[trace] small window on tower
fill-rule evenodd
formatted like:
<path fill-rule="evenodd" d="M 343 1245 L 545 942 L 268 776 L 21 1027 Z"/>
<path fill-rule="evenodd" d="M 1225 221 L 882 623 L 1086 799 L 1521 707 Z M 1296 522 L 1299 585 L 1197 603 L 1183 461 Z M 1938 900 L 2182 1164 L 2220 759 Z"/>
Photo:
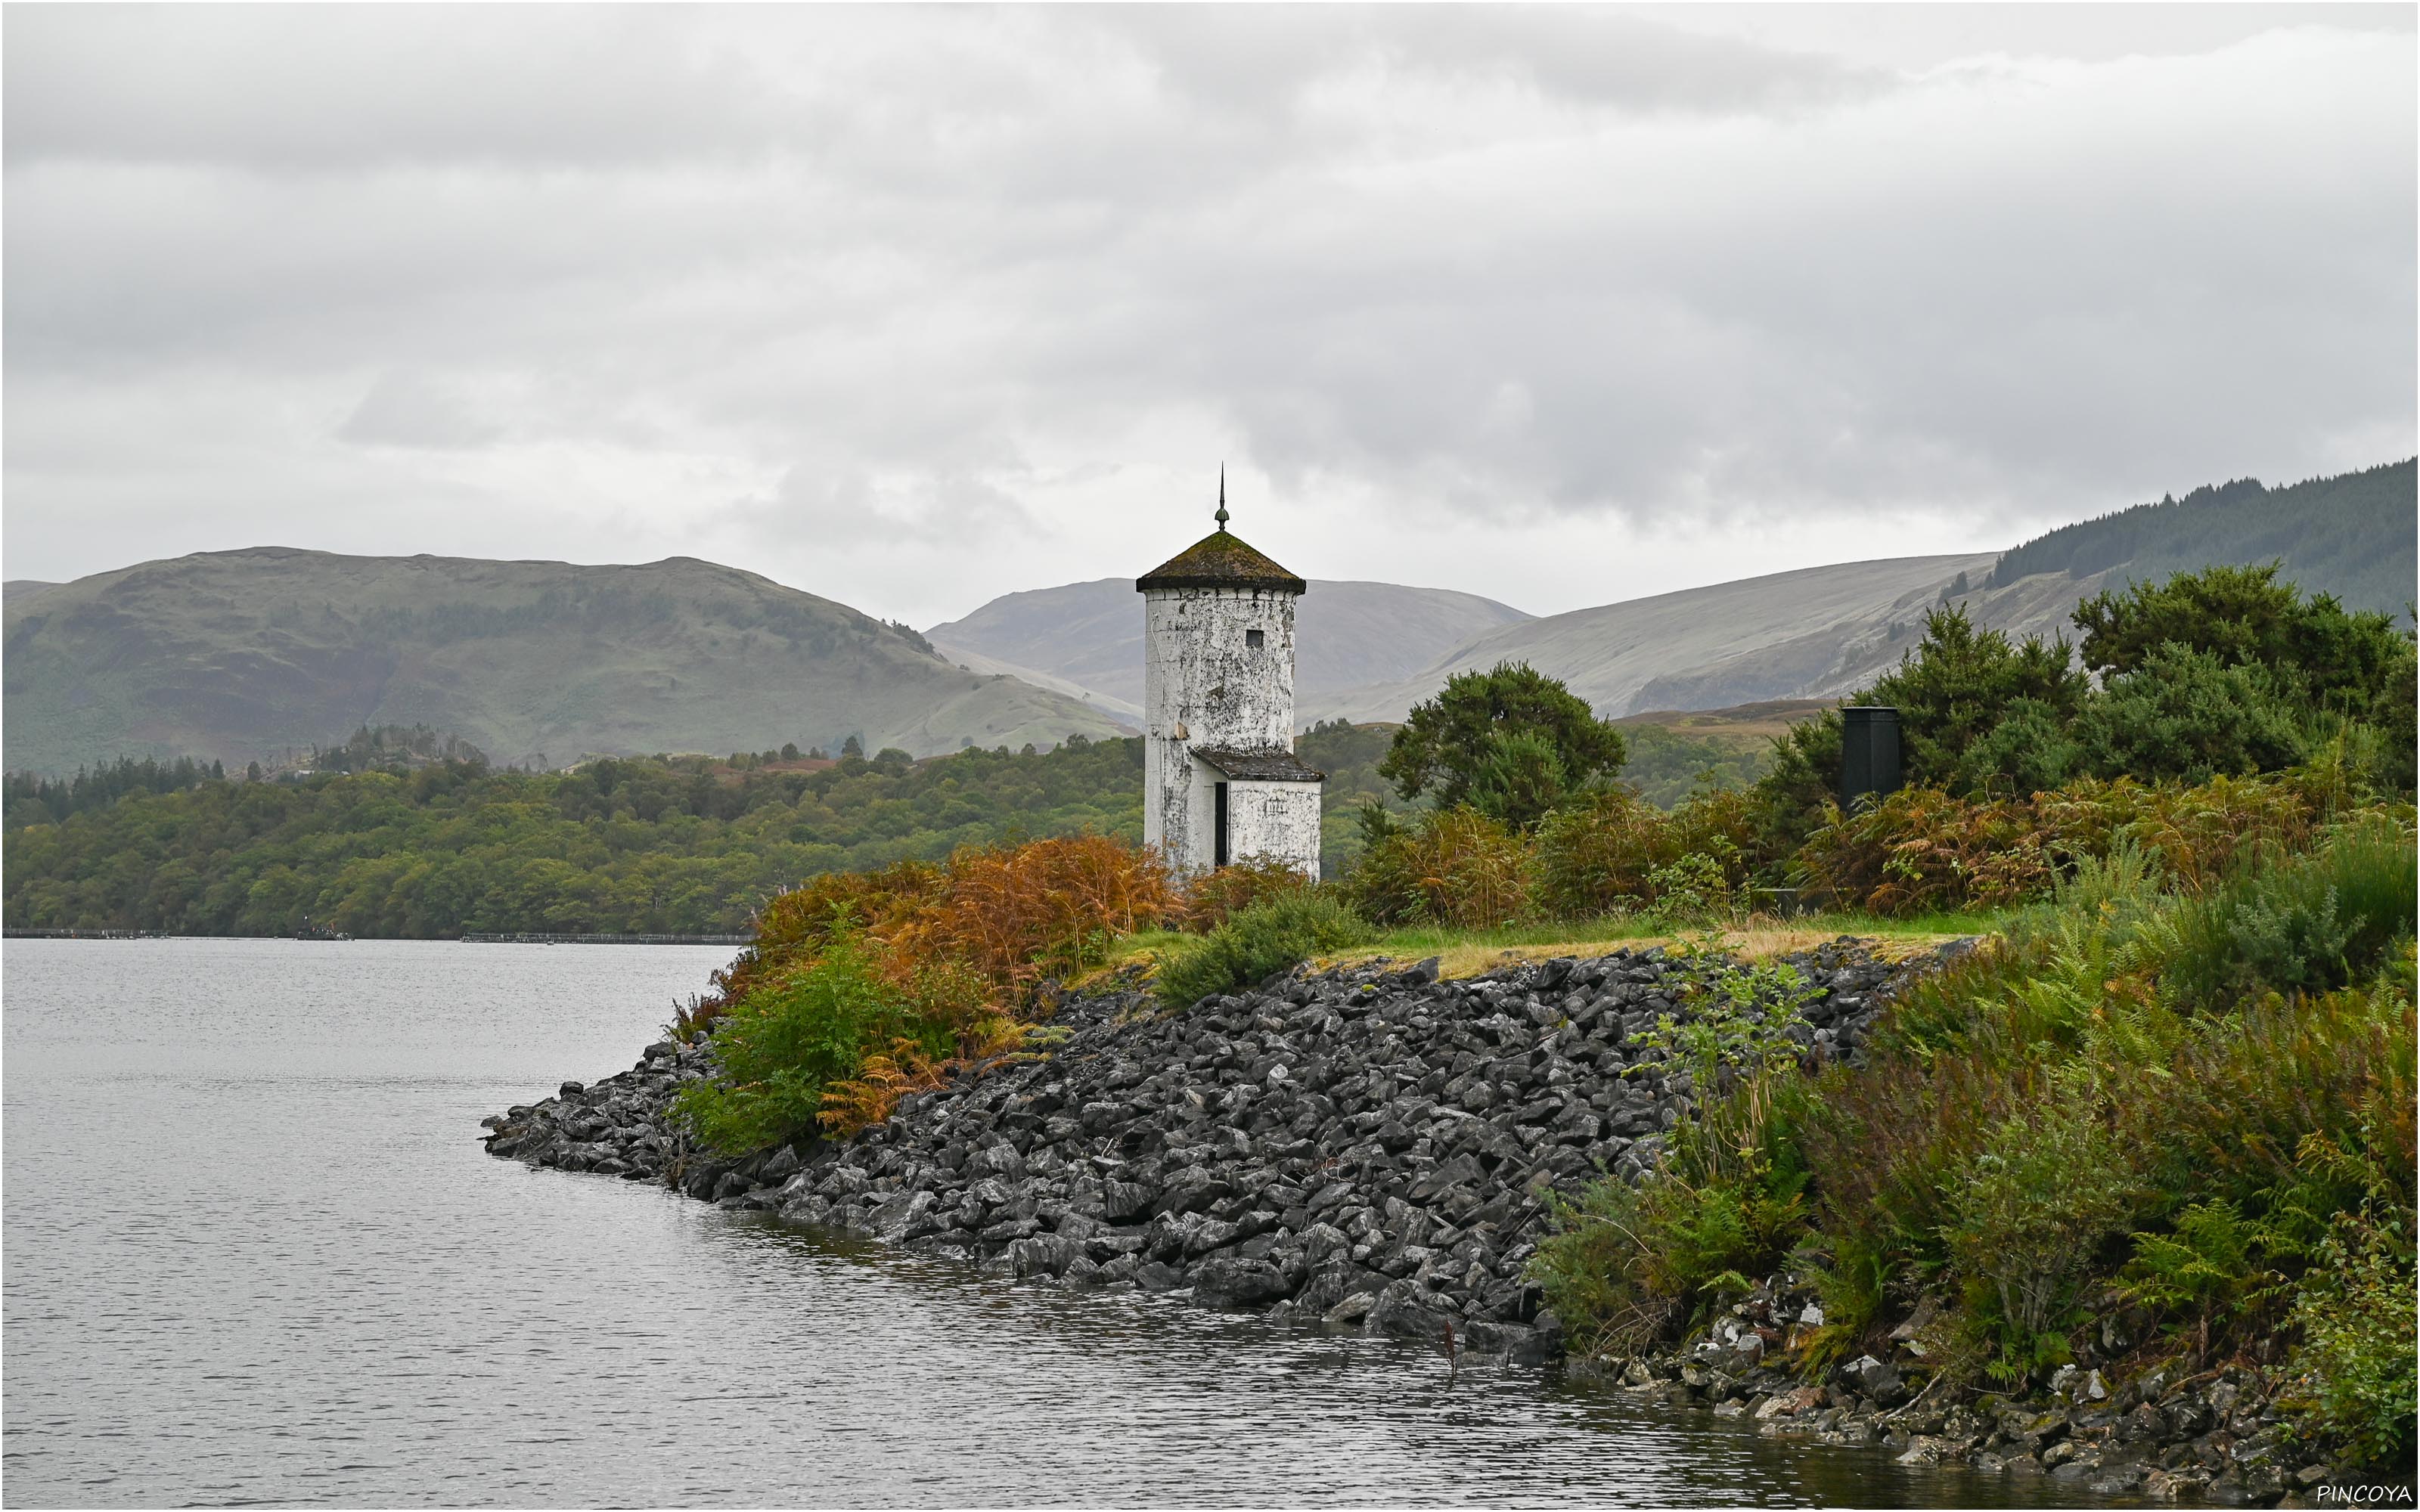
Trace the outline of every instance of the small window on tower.
<path fill-rule="evenodd" d="M 1264 646 L 1264 633 L 1261 628 L 1248 629 L 1246 638 L 1248 649 L 1260 649 Z"/>

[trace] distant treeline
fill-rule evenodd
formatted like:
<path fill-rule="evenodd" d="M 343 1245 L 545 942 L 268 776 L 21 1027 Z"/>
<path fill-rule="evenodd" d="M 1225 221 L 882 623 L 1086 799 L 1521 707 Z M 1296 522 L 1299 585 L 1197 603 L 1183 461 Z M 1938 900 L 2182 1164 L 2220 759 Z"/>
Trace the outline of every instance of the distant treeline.
<path fill-rule="evenodd" d="M 253 780 L 197 764 L 125 761 L 64 781 L 15 777 L 7 781 L 5 891 L 11 927 L 140 929 L 199 934 L 284 934 L 308 927 L 365 936 L 447 937 L 469 932 L 718 933 L 745 931 L 759 901 L 820 872 L 876 868 L 903 858 L 941 859 L 958 845 L 1084 832 L 1141 840 L 1141 742 L 1074 739 L 1049 752 L 971 749 L 921 763 L 895 749 L 824 762 L 787 753 L 603 759 L 563 773 L 497 770 L 475 759 L 446 758 L 442 736 L 367 733 L 318 758 L 333 768 L 385 755 L 382 766 Z M 1357 844 L 1348 810 L 1385 793 L 1373 771 L 1390 731 L 1335 724 L 1302 737 L 1304 757 L 1330 773 L 1331 836 L 1347 850 Z"/>
<path fill-rule="evenodd" d="M 55 779 L 14 772 L 5 779 L 5 802 L 0 805 L 10 829 L 32 824 L 61 823 L 72 816 L 110 807 L 128 795 L 173 793 L 226 779 L 222 763 L 202 764 L 186 757 L 173 762 L 120 757 L 116 763 L 94 769 L 80 769 L 72 778 Z"/>
<path fill-rule="evenodd" d="M 1654 724 L 1623 725 L 1628 756 L 1618 777 L 1637 789 L 1641 796 L 1660 809 L 1674 810 L 1693 792 L 1707 789 L 1729 791 L 1753 787 L 1772 766 L 1772 742 L 1763 738 L 1726 740 L 1694 735 Z"/>
<path fill-rule="evenodd" d="M 16 927 L 119 927 L 203 934 L 280 934 L 311 926 L 367 936 L 440 937 L 476 933 L 724 933 L 744 931 L 759 900 L 820 872 L 876 867 L 904 857 L 942 858 L 955 845 L 1014 834 L 1093 831 L 1140 839 L 1140 742 L 1075 742 L 1043 756 L 978 750 L 916 764 L 898 752 L 844 759 L 816 770 L 740 770 L 700 757 L 598 760 L 567 773 L 496 770 L 472 760 L 262 782 L 217 778 L 178 784 L 129 763 L 66 785 L 65 816 L 12 780 L 5 841 L 6 917 Z"/>

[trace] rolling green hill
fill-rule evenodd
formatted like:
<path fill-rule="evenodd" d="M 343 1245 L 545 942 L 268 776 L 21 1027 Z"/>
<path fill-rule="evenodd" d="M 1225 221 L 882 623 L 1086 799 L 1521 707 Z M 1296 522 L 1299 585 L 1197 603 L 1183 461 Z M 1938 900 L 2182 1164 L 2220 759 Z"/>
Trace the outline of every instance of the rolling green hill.
<path fill-rule="evenodd" d="M 235 768 L 335 741 L 362 725 L 423 725 L 467 739 L 500 764 L 561 765 L 592 755 L 764 749 L 790 743 L 836 750 L 853 734 L 868 752 L 892 746 L 917 755 L 1120 733 L 1117 722 L 1076 699 L 1011 678 L 968 672 L 937 656 L 915 632 L 740 570 L 681 557 L 635 567 L 419 557 L 372 558 L 271 548 L 183 556 L 9 595 L 6 612 L 6 766 L 56 774 L 121 755 L 217 759 Z"/>

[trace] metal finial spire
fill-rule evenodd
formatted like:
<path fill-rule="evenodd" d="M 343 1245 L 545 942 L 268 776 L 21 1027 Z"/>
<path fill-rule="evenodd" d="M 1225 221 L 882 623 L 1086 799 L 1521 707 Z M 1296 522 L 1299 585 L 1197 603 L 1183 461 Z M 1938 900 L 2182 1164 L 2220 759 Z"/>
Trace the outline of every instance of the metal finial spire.
<path fill-rule="evenodd" d="M 1219 478 L 1218 507 L 1215 516 L 1219 532 L 1224 532 L 1230 517 L 1225 505 L 1224 487 L 1224 471 L 1222 462 Z"/>

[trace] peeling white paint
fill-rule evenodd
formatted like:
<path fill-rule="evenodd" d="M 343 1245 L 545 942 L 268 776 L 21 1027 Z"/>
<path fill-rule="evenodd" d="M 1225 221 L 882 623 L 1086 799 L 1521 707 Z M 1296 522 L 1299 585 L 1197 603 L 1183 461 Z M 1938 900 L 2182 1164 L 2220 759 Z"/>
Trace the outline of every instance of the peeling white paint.
<path fill-rule="evenodd" d="M 1145 835 L 1182 873 L 1210 869 L 1217 854 L 1215 785 L 1226 779 L 1192 753 L 1196 748 L 1293 750 L 1295 594 L 1266 588 L 1157 588 L 1145 593 Z M 1319 782 L 1238 781 L 1229 783 L 1229 858 L 1255 856 L 1280 858 L 1315 877 L 1319 859 Z"/>
<path fill-rule="evenodd" d="M 1233 858 L 1263 857 L 1281 860 L 1314 877 L 1318 872 L 1321 835 L 1321 783 L 1299 781 L 1229 781 L 1230 852 Z"/>

